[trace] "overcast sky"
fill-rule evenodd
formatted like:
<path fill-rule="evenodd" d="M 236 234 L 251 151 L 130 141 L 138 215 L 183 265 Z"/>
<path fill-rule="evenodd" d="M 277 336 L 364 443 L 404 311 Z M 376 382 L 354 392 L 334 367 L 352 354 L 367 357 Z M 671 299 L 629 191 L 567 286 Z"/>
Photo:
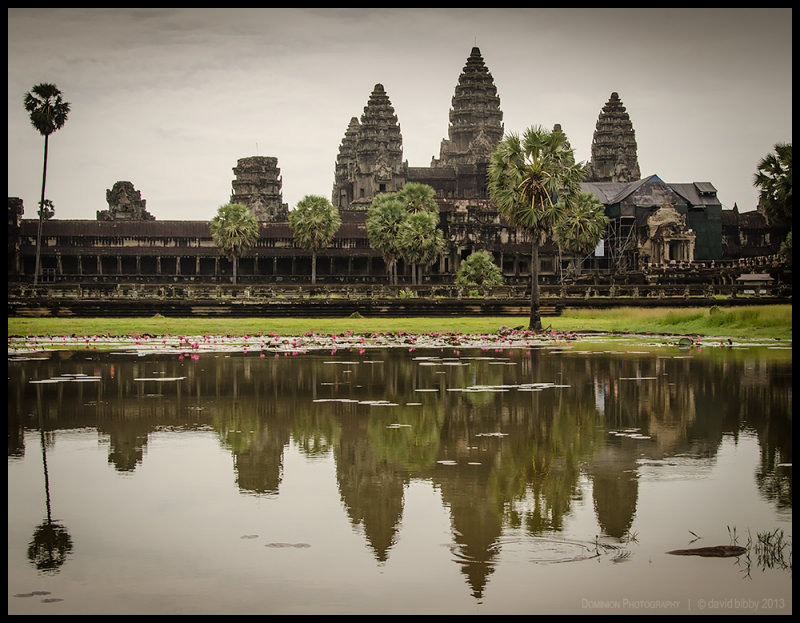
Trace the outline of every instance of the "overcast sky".
<path fill-rule="evenodd" d="M 229 200 L 236 159 L 254 155 L 277 157 L 283 180 L 283 199 L 292 208 L 307 193 L 331 197 L 335 159 L 350 118 L 360 117 L 376 82 L 384 85 L 400 122 L 405 158 L 411 166 L 429 166 L 448 130 L 448 115 L 454 90 L 472 47 L 478 45 L 498 90 L 506 133 L 561 123 L 580 161 L 588 161 L 597 117 L 613 91 L 617 91 L 633 122 L 642 176 L 657 174 L 666 182 L 712 182 L 724 207 L 755 210 L 757 194 L 751 183 L 758 161 L 778 143 L 792 141 L 792 9 L 195 9 L 8 9 L 8 195 L 23 198 L 26 218 L 34 218 L 41 187 L 43 139 L 31 125 L 22 98 L 36 83 L 54 82 L 72 107 L 67 124 L 50 138 L 46 196 L 54 203 L 58 219 L 92 219 L 107 206 L 105 192 L 120 180 L 132 182 L 157 220 L 208 220 Z"/>

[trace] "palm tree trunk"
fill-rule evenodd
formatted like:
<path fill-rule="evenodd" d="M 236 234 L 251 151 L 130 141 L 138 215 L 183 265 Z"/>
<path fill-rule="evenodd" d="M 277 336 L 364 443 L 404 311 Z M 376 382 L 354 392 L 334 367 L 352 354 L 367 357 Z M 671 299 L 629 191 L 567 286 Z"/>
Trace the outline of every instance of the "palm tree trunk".
<path fill-rule="evenodd" d="M 536 331 L 541 331 L 542 329 L 540 310 L 539 267 L 539 247 L 537 242 L 533 242 L 531 253 L 531 296 L 530 309 L 529 330 Z"/>
<path fill-rule="evenodd" d="M 46 176 L 48 149 L 48 141 L 49 135 L 45 134 L 42 183 L 41 194 L 41 198 L 39 206 L 39 216 L 37 234 L 34 281 L 34 287 L 38 286 L 38 278 L 40 270 L 41 239 L 44 209 Z"/>
<path fill-rule="evenodd" d="M 238 260 L 238 256 L 234 255 L 233 258 L 233 285 L 236 285 L 237 279 Z"/>
<path fill-rule="evenodd" d="M 316 252 L 312 250 L 312 273 L 311 280 L 313 286 L 316 282 Z"/>

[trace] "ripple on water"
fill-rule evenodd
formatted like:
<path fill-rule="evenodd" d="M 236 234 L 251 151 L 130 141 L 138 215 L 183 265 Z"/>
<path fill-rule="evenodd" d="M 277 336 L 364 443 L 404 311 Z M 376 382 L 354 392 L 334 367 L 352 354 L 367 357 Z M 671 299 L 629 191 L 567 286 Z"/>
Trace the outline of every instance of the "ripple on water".
<path fill-rule="evenodd" d="M 628 559 L 630 552 L 618 546 L 598 541 L 584 541 L 543 537 L 505 537 L 492 544 L 486 551 L 488 557 L 480 559 L 465 553 L 459 545 L 449 545 L 455 561 L 461 564 L 485 564 L 491 566 L 500 562 L 501 555 L 505 561 L 509 559 L 538 564 L 548 564 L 577 562 L 602 558 L 607 558 L 613 562 L 621 562 Z"/>

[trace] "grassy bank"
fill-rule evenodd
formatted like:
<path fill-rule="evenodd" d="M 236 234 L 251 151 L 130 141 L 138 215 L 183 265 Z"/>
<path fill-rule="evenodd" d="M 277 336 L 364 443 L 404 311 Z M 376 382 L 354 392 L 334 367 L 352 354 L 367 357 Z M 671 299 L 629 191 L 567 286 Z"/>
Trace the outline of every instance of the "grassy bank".
<path fill-rule="evenodd" d="M 250 335 L 261 333 L 275 333 L 281 335 L 299 335 L 310 332 L 332 334 L 350 332 L 405 332 L 418 334 L 432 332 L 458 332 L 464 334 L 496 333 L 500 327 L 527 327 L 527 318 L 514 317 L 402 318 L 342 318 L 334 319 L 274 318 L 178 318 L 152 317 L 148 318 L 8 318 L 8 336 L 45 335 L 109 335 L 119 336 L 141 334 L 162 335 L 203 335 L 207 334 Z M 557 331 L 632 333 L 661 333 L 689 335 L 792 339 L 792 305 L 776 305 L 729 308 L 667 308 L 566 309 L 561 317 L 543 317 L 543 324 Z"/>

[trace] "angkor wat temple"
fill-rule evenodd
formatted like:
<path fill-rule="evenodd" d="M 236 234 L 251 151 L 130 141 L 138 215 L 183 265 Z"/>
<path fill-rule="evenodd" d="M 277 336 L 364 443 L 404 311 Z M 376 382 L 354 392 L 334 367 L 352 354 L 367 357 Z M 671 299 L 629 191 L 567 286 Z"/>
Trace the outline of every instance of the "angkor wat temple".
<path fill-rule="evenodd" d="M 446 244 L 436 263 L 426 269 L 425 280 L 431 283 L 451 283 L 461 260 L 477 249 L 491 252 L 509 282 L 527 280 L 530 273 L 530 246 L 525 236 L 503 221 L 487 193 L 486 176 L 490 153 L 504 135 L 503 116 L 496 86 L 477 46 L 471 52 L 458 79 L 449 116 L 448 138 L 441 141 L 440 155 L 426 167 L 410 166 L 404 161 L 401 128 L 387 92 L 381 84 L 376 84 L 360 116 L 349 119 L 335 164 L 332 200 L 342 216 L 342 225 L 331 246 L 317 258 L 317 275 L 321 283 L 379 283 L 387 279 L 381 254 L 369 247 L 365 222 L 368 207 L 377 193 L 397 191 L 408 182 L 426 183 L 435 189 Z M 759 211 L 723 210 L 712 182 L 667 182 L 654 175 L 641 178 L 633 124 L 617 93 L 612 93 L 599 114 L 583 189 L 596 195 L 605 206 L 610 221 L 603 245 L 588 257 L 570 257 L 551 244 L 540 252 L 541 274 L 551 280 L 575 269 L 602 274 L 641 271 L 653 266 L 719 262 L 775 254 L 785 232 L 771 225 Z M 50 220 L 43 223 L 41 282 L 224 282 L 229 280 L 232 266 L 212 242 L 208 221 L 159 221 L 146 210 L 146 202 L 131 182 L 119 181 L 107 191 L 108 209 L 98 210 L 96 220 Z M 288 221 L 289 207 L 282 201 L 282 180 L 277 157 L 244 157 L 235 164 L 230 201 L 248 205 L 262 224 L 259 240 L 240 261 L 239 280 L 243 283 L 294 283 L 310 281 L 310 252 L 295 245 Z M 24 219 L 21 199 L 8 198 L 8 254 L 9 284 L 30 282 L 34 273 L 37 219 Z"/>

